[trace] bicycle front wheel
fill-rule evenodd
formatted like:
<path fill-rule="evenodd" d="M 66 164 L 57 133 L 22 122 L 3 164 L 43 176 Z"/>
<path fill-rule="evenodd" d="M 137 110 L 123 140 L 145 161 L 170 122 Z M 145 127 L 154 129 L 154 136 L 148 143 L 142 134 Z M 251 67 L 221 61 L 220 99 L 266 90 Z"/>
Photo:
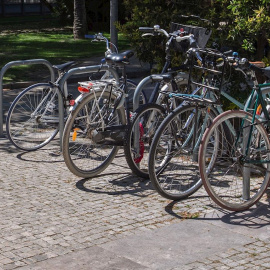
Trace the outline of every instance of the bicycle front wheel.
<path fill-rule="evenodd" d="M 12 103 L 7 115 L 6 126 L 7 135 L 10 141 L 18 148 L 25 151 L 31 151 L 36 150 L 44 146 L 54 138 L 58 131 L 59 122 L 58 105 L 58 97 L 56 89 L 49 84 L 45 83 L 38 83 L 27 88 L 18 95 Z"/>
<path fill-rule="evenodd" d="M 207 126 L 209 126 L 215 115 L 205 107 L 198 107 L 190 105 L 179 107 L 167 116 L 162 123 L 157 131 L 152 143 L 149 156 L 149 174 L 151 182 L 160 195 L 168 199 L 177 200 L 185 198 L 191 195 L 201 187 L 202 183 L 199 173 L 198 162 L 197 163 L 199 145 L 203 133 Z"/>
<path fill-rule="evenodd" d="M 126 160 L 129 166 L 133 173 L 140 177 L 145 178 L 149 178 L 148 167 L 148 162 L 149 150 L 154 136 L 158 128 L 166 115 L 166 111 L 163 106 L 155 104 L 145 104 L 137 109 L 133 115 L 131 120 L 131 124 L 126 137 L 127 142 L 124 148 Z M 137 127 L 138 140 L 137 141 L 137 146 L 135 145 L 134 138 L 134 132 Z"/>
<path fill-rule="evenodd" d="M 261 197 L 269 184 L 270 174 L 270 144 L 267 133 L 262 123 L 256 120 L 253 124 L 252 115 L 243 111 L 228 111 L 223 113 L 216 118 L 211 126 L 206 132 L 203 138 L 199 153 L 199 164 L 201 177 L 206 190 L 215 203 L 228 210 L 235 211 L 239 211 L 246 210 L 257 202 Z M 212 138 L 214 133 L 220 133 L 221 128 L 225 125 L 230 126 L 230 136 L 223 137 L 223 143 L 218 145 L 218 148 L 213 151 L 209 151 L 209 145 L 212 145 Z"/>
<path fill-rule="evenodd" d="M 84 97 L 80 104 L 71 113 L 67 121 L 63 134 L 63 154 L 64 160 L 67 166 L 72 173 L 80 177 L 93 177 L 99 174 L 109 166 L 117 153 L 119 147 L 106 142 L 102 142 L 102 132 L 106 127 L 125 124 L 125 113 L 123 107 L 114 111 L 114 104 L 117 98 L 114 92 L 104 91 L 102 89 L 91 93 Z"/>

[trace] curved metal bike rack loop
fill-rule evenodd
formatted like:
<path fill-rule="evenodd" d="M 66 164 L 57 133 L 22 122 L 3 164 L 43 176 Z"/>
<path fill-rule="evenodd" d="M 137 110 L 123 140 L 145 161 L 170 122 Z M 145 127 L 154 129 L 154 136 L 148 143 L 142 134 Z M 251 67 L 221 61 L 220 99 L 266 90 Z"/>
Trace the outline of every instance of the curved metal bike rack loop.
<path fill-rule="evenodd" d="M 133 110 L 134 112 L 137 108 L 138 110 L 140 99 L 140 95 L 145 86 L 150 83 L 154 82 L 158 82 L 162 81 L 163 78 L 161 76 L 157 75 L 151 75 L 146 77 L 142 80 L 140 82 L 137 86 L 134 93 L 133 100 Z M 139 152 L 139 126 L 134 126 L 134 147 L 136 152 Z"/>
<path fill-rule="evenodd" d="M 73 75 L 83 74 L 96 72 L 105 71 L 109 71 L 115 79 L 116 80 L 116 84 L 119 85 L 119 76 L 116 70 L 112 68 L 111 68 L 107 65 L 93 65 L 95 66 L 90 66 L 74 68 L 69 70 L 61 79 L 58 86 L 60 90 L 64 93 L 64 96 L 67 96 L 68 92 L 67 91 L 67 80 Z M 64 126 L 64 106 L 63 101 L 61 101 L 60 105 L 60 100 L 63 100 L 59 99 L 59 129 L 60 145 L 60 151 L 62 151 L 62 142 Z"/>
<path fill-rule="evenodd" d="M 51 63 L 48 61 L 44 59 L 33 59 L 29 60 L 25 60 L 13 61 L 8 63 L 1 69 L 0 76 L 0 136 L 3 137 L 3 79 L 4 75 L 9 68 L 16 66 L 25 65 L 38 64 L 42 64 L 48 67 L 49 70 L 51 75 L 51 81 L 54 82 L 55 80 L 55 75 L 54 70 Z"/>

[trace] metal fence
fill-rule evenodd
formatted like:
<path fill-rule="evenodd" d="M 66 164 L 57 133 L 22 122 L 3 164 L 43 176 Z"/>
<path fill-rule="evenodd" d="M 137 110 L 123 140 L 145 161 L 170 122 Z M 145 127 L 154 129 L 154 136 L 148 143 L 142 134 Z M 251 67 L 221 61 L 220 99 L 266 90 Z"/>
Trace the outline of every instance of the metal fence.
<path fill-rule="evenodd" d="M 45 14 L 50 13 L 50 10 L 39 0 L 0 0 L 0 15 L 16 15 L 37 14 Z M 54 0 L 48 0 L 48 2 L 53 3 L 56 1 Z"/>

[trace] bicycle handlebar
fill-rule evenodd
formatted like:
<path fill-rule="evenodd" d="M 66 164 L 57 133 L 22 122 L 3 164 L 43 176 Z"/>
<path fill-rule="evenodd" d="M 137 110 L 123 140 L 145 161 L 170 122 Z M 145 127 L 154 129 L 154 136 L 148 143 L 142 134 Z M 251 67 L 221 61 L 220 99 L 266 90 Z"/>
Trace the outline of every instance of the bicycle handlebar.
<path fill-rule="evenodd" d="M 152 35 L 160 33 L 164 35 L 168 38 L 173 38 L 179 43 L 185 40 L 189 40 L 191 49 L 192 48 L 194 48 L 198 47 L 195 39 L 193 34 L 188 34 L 188 35 L 183 31 L 179 30 L 172 32 L 174 33 L 169 33 L 165 30 L 160 28 L 160 26 L 158 25 L 153 26 L 155 27 L 139 27 L 139 31 L 147 33 L 142 35 L 142 36 L 146 36 L 148 34 Z"/>
<path fill-rule="evenodd" d="M 150 27 L 139 27 L 139 31 L 144 32 L 149 32 L 147 33 L 151 32 L 149 33 L 154 32 L 154 28 Z"/>
<path fill-rule="evenodd" d="M 106 44 L 106 46 L 107 52 L 104 54 L 108 53 L 112 53 L 112 52 L 109 45 L 111 44 L 115 49 L 117 53 L 118 51 L 118 50 L 116 46 L 116 45 L 111 42 L 104 36 L 103 35 L 102 33 L 97 33 L 99 34 L 91 35 L 85 35 L 85 38 L 90 39 L 92 39 L 92 42 L 105 42 Z"/>
<path fill-rule="evenodd" d="M 154 27 L 139 27 L 139 31 L 148 33 L 153 34 L 157 34 L 159 33 L 165 35 L 168 39 L 170 36 L 171 35 L 167 33 L 169 32 L 165 31 L 167 30 L 161 29 L 159 25 L 155 25 Z"/>
<path fill-rule="evenodd" d="M 256 65 L 251 62 L 247 61 L 249 60 L 245 58 L 239 58 L 237 52 L 236 54 L 234 51 L 233 56 L 227 57 L 228 61 L 236 70 L 241 71 L 246 77 L 248 71 L 252 71 L 258 74 L 264 75 L 269 78 L 270 78 L 270 72 L 268 71 L 264 68 Z M 261 63 L 260 61 L 259 63 Z"/>

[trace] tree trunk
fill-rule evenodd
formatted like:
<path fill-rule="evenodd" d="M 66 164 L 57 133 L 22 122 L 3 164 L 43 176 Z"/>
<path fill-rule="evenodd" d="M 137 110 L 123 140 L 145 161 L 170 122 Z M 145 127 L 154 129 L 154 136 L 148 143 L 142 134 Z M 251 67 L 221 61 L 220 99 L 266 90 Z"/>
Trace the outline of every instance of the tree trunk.
<path fill-rule="evenodd" d="M 262 60 L 265 55 L 265 49 L 268 41 L 267 40 L 265 31 L 262 31 L 262 33 L 258 35 L 257 41 L 256 56 L 256 60 Z"/>
<path fill-rule="evenodd" d="M 268 41 L 267 40 L 265 31 L 262 31 L 262 33 L 258 35 L 257 41 L 256 52 L 256 61 L 260 61 L 266 56 L 265 53 L 266 46 Z M 265 76 L 260 73 L 256 73 L 256 76 L 259 84 L 260 82 L 261 84 L 265 82 Z"/>
<path fill-rule="evenodd" d="M 110 39 L 113 44 L 117 46 L 118 46 L 118 35 L 115 23 L 118 21 L 118 0 L 110 0 Z M 113 48 L 112 49 L 113 51 Z"/>
<path fill-rule="evenodd" d="M 73 29 L 74 39 L 84 39 L 85 35 L 87 32 L 86 12 L 85 4 L 85 0 L 74 0 L 74 20 Z"/>

